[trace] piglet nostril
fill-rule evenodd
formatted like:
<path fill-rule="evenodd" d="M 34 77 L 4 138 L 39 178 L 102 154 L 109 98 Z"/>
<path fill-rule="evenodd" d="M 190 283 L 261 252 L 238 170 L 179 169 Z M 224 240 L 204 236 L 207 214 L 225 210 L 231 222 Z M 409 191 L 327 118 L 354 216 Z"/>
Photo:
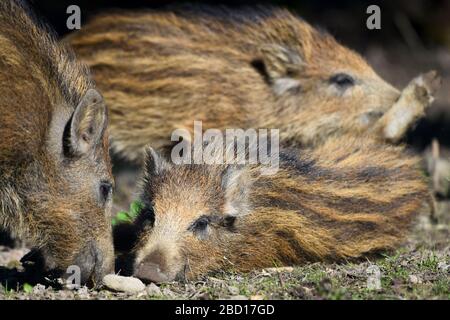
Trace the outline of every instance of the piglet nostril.
<path fill-rule="evenodd" d="M 169 281 L 169 277 L 161 271 L 158 265 L 151 263 L 143 263 L 138 266 L 138 267 L 135 273 L 135 276 L 146 282 L 152 282 L 159 283 Z"/>

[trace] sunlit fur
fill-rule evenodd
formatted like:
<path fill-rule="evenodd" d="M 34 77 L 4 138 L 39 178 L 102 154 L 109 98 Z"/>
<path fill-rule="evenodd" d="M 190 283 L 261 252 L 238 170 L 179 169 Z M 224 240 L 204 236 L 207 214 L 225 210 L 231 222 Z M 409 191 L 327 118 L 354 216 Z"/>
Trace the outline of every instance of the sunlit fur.
<path fill-rule="evenodd" d="M 102 273 L 111 270 L 113 255 L 110 224 L 108 218 L 110 203 L 105 207 L 98 205 L 96 183 L 98 179 L 112 179 L 110 161 L 108 153 L 108 137 L 106 133 L 91 154 L 69 157 L 64 156 L 63 135 L 75 109 L 85 93 L 93 84 L 86 68 L 75 61 L 73 53 L 65 47 L 58 44 L 51 34 L 32 17 L 28 9 L 20 1 L 2 0 L 0 4 L 0 226 L 42 251 L 46 260 L 46 267 L 65 271 L 69 265 L 78 263 L 83 256 L 91 254 L 88 247 L 95 242 L 101 253 L 96 262 L 98 274 L 92 275 L 97 281 Z M 88 114 L 83 119 L 93 119 L 93 115 Z M 105 123 L 93 123 L 101 127 Z M 80 122 L 80 129 L 86 123 Z"/>
<path fill-rule="evenodd" d="M 282 138 L 306 145 L 316 144 L 328 136 L 351 132 L 356 133 L 364 131 L 386 111 L 398 97 L 398 91 L 382 80 L 358 53 L 342 46 L 329 34 L 317 30 L 285 9 L 271 8 L 258 8 L 236 9 L 199 7 L 191 9 L 107 13 L 94 17 L 78 31 L 70 35 L 66 40 L 71 43 L 79 57 L 91 67 L 95 81 L 102 91 L 111 110 L 111 133 L 114 151 L 131 160 L 142 159 L 142 148 L 149 143 L 156 148 L 169 144 L 172 131 L 181 127 L 193 131 L 193 120 L 203 120 L 203 128 L 280 128 Z M 355 79 L 355 86 L 342 91 L 328 81 L 336 73 L 347 73 Z"/>
<path fill-rule="evenodd" d="M 415 216 L 420 210 L 426 191 L 426 185 L 418 168 L 418 158 L 407 153 L 400 147 L 381 145 L 370 139 L 360 139 L 349 135 L 342 138 L 330 138 L 322 145 L 313 149 L 286 149 L 280 155 L 280 170 L 274 175 L 260 175 L 260 166 L 246 166 L 239 168 L 222 165 L 173 165 L 164 160 L 155 171 L 152 158 L 148 160 L 146 167 L 147 173 L 141 188 L 143 203 L 154 211 L 154 224 L 149 216 L 136 220 L 143 230 L 134 249 L 136 270 L 146 263 L 155 263 L 170 280 L 184 275 L 191 278 L 213 271 L 226 270 L 247 271 L 258 268 L 302 264 L 318 261 L 341 261 L 350 260 L 392 249 L 402 243 Z M 205 232 L 200 236 L 191 231 L 190 227 L 201 216 L 214 217 Z M 234 223 L 226 224 L 223 218 L 231 216 L 236 218 Z"/>

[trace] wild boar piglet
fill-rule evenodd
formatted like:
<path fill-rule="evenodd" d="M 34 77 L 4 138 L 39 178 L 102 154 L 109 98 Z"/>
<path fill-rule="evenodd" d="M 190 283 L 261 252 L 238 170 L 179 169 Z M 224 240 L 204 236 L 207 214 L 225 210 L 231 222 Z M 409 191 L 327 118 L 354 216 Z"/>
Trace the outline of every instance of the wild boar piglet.
<path fill-rule="evenodd" d="M 109 154 L 107 128 L 107 110 L 102 97 L 95 89 L 87 68 L 77 62 L 73 54 L 67 47 L 59 45 L 50 31 L 37 21 L 22 1 L 2 0 L 0 4 L 0 225 L 35 248 L 25 259 L 40 263 L 43 272 L 52 271 L 57 275 L 63 275 L 69 266 L 76 265 L 80 268 L 82 283 L 98 284 L 105 273 L 112 271 L 114 256 L 110 220 L 111 195 L 113 184 Z"/>
<path fill-rule="evenodd" d="M 379 144 L 372 140 L 345 136 L 344 139 L 331 138 L 315 149 L 283 149 L 280 154 L 279 170 L 271 175 L 262 174 L 261 165 L 175 165 L 151 149 L 148 150 L 144 177 L 141 188 L 141 198 L 144 208 L 135 222 L 135 227 L 139 230 L 134 248 L 134 274 L 145 280 L 159 282 L 187 277 L 192 278 L 213 271 L 225 270 L 248 271 L 259 268 L 302 264 L 318 261 L 339 261 L 355 259 L 394 248 L 402 242 L 427 193 L 426 184 L 418 168 L 418 159 L 401 148 Z"/>
<path fill-rule="evenodd" d="M 283 140 L 305 146 L 317 145 L 331 135 L 360 134 L 369 131 L 399 97 L 399 91 L 380 77 L 359 54 L 340 44 L 329 34 L 313 27 L 299 17 L 285 9 L 270 7 L 231 9 L 198 6 L 193 8 L 179 8 L 151 11 L 106 13 L 92 18 L 81 30 L 73 33 L 66 39 L 74 48 L 78 56 L 90 66 L 97 84 L 102 91 L 111 110 L 111 133 L 113 151 L 130 160 L 142 160 L 144 147 L 149 144 L 156 148 L 171 145 L 171 133 L 176 129 L 186 129 L 193 132 L 193 120 L 203 121 L 203 128 L 278 128 Z"/>

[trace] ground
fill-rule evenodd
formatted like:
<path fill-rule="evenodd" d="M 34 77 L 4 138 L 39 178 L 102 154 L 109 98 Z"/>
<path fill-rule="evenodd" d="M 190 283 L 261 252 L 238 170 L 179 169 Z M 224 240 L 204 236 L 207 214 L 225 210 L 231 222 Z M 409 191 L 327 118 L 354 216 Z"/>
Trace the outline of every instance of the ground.
<path fill-rule="evenodd" d="M 49 286 L 21 284 L 13 283 L 20 257 L 27 250 L 0 247 L 0 275 L 3 285 L 0 285 L 0 299 L 211 299 L 450 299 L 450 201 L 438 203 L 437 222 L 432 222 L 426 213 L 420 216 L 408 242 L 397 251 L 376 259 L 367 260 L 359 263 L 328 264 L 318 263 L 292 268 L 277 268 L 255 271 L 249 274 L 241 274 L 225 273 L 210 275 L 201 279 L 184 283 L 168 283 L 157 286 L 148 285 L 146 291 L 136 294 L 117 293 L 106 290 L 89 290 L 85 287 L 78 290 L 59 290 Z M 6 285 L 10 276 L 10 286 Z M 377 279 L 381 281 L 377 289 Z M 380 277 L 376 278 L 378 270 Z"/>

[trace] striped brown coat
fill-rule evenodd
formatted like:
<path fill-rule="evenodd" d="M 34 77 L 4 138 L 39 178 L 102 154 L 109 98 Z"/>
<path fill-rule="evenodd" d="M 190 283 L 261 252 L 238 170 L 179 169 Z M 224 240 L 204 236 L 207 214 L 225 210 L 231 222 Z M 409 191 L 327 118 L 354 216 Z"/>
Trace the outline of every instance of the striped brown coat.
<path fill-rule="evenodd" d="M 67 40 L 74 48 L 78 56 L 90 66 L 96 82 L 101 89 L 111 110 L 111 132 L 114 150 L 130 160 L 142 159 L 142 150 L 147 143 L 157 148 L 169 145 L 172 130 L 183 128 L 192 131 L 194 119 L 203 121 L 203 128 L 279 128 L 283 139 L 306 145 L 316 144 L 331 135 L 365 132 L 398 98 L 399 92 L 380 78 L 361 56 L 340 44 L 329 34 L 315 29 L 298 17 L 283 9 L 271 8 L 223 9 L 198 8 L 185 10 L 148 11 L 108 13 L 95 17 L 79 31 L 69 36 Z"/>
<path fill-rule="evenodd" d="M 22 239 L 41 253 L 43 260 L 43 271 L 55 270 L 61 275 L 69 265 L 79 265 L 81 272 L 82 281 L 100 282 L 103 274 L 112 269 L 113 255 L 110 221 L 108 217 L 111 202 L 108 185 L 112 179 L 108 149 L 108 137 L 106 133 L 107 117 L 106 109 L 101 97 L 95 89 L 87 69 L 76 61 L 72 52 L 58 43 L 45 27 L 40 25 L 21 1 L 1 0 L 0 5 L 0 226 Z M 39 255 L 34 251 L 29 257 L 35 260 Z"/>
<path fill-rule="evenodd" d="M 154 281 L 166 281 L 182 276 L 195 277 L 211 271 L 226 270 L 247 271 L 257 268 L 301 264 L 318 261 L 338 261 L 352 260 L 391 249 L 402 243 L 414 218 L 419 211 L 426 193 L 426 185 L 418 168 L 418 159 L 398 147 L 379 144 L 370 139 L 364 140 L 346 135 L 344 139 L 332 138 L 317 148 L 304 150 L 286 149 L 280 155 L 280 168 L 275 175 L 261 175 L 259 166 L 246 166 L 239 168 L 228 165 L 176 165 L 169 163 L 153 151 L 149 152 L 141 198 L 145 206 L 135 225 L 138 230 L 138 241 L 134 247 L 135 265 L 134 273 L 141 278 Z"/>

